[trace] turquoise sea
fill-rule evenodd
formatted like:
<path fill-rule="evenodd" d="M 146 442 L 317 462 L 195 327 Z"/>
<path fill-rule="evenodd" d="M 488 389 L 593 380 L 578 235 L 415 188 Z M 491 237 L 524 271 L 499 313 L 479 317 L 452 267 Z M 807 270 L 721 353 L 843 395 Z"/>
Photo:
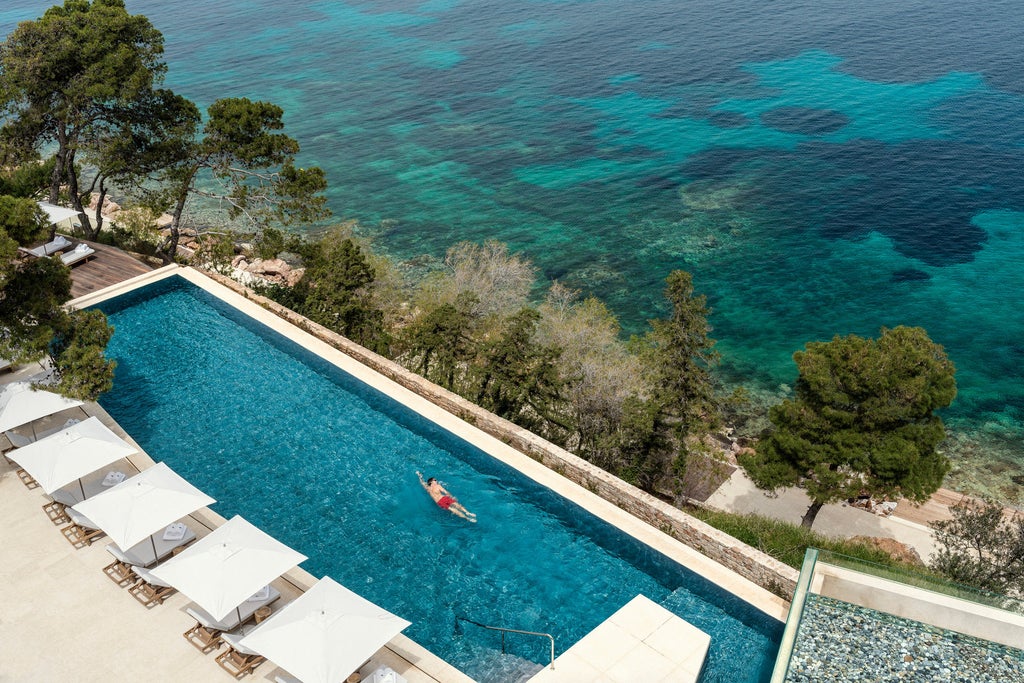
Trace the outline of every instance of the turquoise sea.
<path fill-rule="evenodd" d="M 661 289 L 671 269 L 686 268 L 709 299 L 726 378 L 749 386 L 764 401 L 783 395 L 796 376 L 791 354 L 806 342 L 849 333 L 876 335 L 880 326 L 921 325 L 957 364 L 960 395 L 944 417 L 956 433 L 947 448 L 957 463 L 951 483 L 985 489 L 1012 500 L 1024 486 L 1024 186 L 1019 178 L 1024 159 L 1024 3 L 1014 0 L 967 3 L 957 0 L 862 1 L 810 0 L 695 2 L 688 0 L 454 0 L 398 1 L 225 0 L 187 3 L 127 0 L 129 10 L 148 15 L 167 38 L 168 85 L 204 104 L 226 95 L 270 99 L 286 108 L 289 132 L 303 144 L 302 162 L 324 166 L 331 184 L 330 204 L 338 218 L 358 218 L 379 247 L 402 259 L 436 258 L 457 241 L 497 238 L 531 257 L 546 280 L 558 280 L 608 301 L 628 331 L 642 331 L 646 320 L 664 313 Z M 0 11 L 0 31 L 40 14 L 48 3 L 8 0 Z"/>

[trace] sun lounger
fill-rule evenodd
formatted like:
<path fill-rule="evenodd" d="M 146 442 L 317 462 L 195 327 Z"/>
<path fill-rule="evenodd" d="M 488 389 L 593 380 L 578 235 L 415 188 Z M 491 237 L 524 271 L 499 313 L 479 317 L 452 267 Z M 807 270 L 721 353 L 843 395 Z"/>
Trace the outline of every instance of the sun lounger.
<path fill-rule="evenodd" d="M 81 242 L 74 250 L 61 254 L 60 258 L 65 265 L 70 267 L 81 261 L 86 260 L 95 253 L 95 250 Z"/>
<path fill-rule="evenodd" d="M 221 637 L 222 641 L 229 646 L 228 650 L 220 654 L 216 659 L 218 664 L 235 678 L 239 679 L 254 672 L 255 668 L 267 660 L 258 653 L 242 646 L 239 641 L 243 638 L 242 634 L 224 633 Z"/>
<path fill-rule="evenodd" d="M 83 515 L 71 508 L 66 508 L 64 513 L 72 523 L 61 530 L 65 538 L 76 548 L 81 548 L 87 545 L 91 545 L 91 542 L 105 533 L 98 528 L 96 524 Z"/>
<path fill-rule="evenodd" d="M 129 593 L 144 606 L 148 608 L 161 604 L 168 597 L 177 591 L 173 587 L 161 581 L 154 576 L 145 568 L 132 566 L 132 571 L 137 578 L 136 583 L 129 587 Z"/>
<path fill-rule="evenodd" d="M 108 544 L 105 550 L 115 558 L 111 564 L 104 567 L 103 571 L 109 578 L 122 587 L 136 580 L 136 577 L 132 571 L 133 566 L 149 568 L 180 550 L 196 539 L 195 532 L 186 526 L 184 536 L 173 540 L 165 540 L 162 530 L 125 551 L 121 550 L 115 543 Z"/>
<path fill-rule="evenodd" d="M 42 245 L 32 248 L 28 248 L 22 247 L 18 249 L 22 252 L 37 257 L 46 257 L 63 251 L 70 248 L 74 243 L 63 235 L 56 235 L 54 240 Z"/>
<path fill-rule="evenodd" d="M 3 432 L 8 439 L 11 445 L 12 449 L 20 448 L 32 443 L 37 439 L 24 435 L 20 434 L 11 430 Z"/>
<path fill-rule="evenodd" d="M 104 482 L 111 472 L 104 474 L 100 471 L 78 482 L 73 483 L 48 495 L 49 502 L 41 507 L 55 525 L 63 524 L 70 521 L 66 513 L 66 509 L 107 489 Z M 124 479 L 124 473 L 117 472 L 120 481 Z"/>
<path fill-rule="evenodd" d="M 196 620 L 196 625 L 182 634 L 190 643 L 205 654 L 221 645 L 221 633 L 235 629 L 253 619 L 257 610 L 262 607 L 269 605 L 280 598 L 280 592 L 269 585 L 266 597 L 262 597 L 258 600 L 250 599 L 242 602 L 239 606 L 220 621 L 213 618 L 210 614 L 198 607 L 192 607 L 186 608 L 186 612 Z"/>
<path fill-rule="evenodd" d="M 67 524 L 70 520 L 65 510 L 83 500 L 77 488 L 73 490 L 69 487 L 52 492 L 54 493 L 46 496 L 49 501 L 41 507 L 54 525 Z"/>

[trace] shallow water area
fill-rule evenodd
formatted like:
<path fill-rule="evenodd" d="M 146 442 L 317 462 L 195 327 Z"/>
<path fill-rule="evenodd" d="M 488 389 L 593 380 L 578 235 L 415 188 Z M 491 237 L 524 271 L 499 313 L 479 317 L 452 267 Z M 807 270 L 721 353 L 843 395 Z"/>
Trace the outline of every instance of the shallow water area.
<path fill-rule="evenodd" d="M 109 348 L 118 365 L 115 386 L 101 404 L 156 460 L 165 462 L 219 502 L 212 508 L 226 518 L 238 513 L 311 558 L 302 567 L 318 576 L 326 574 L 414 624 L 405 633 L 483 683 L 523 679 L 547 660 L 545 643 L 510 635 L 507 657 L 500 657 L 500 637 L 457 620 L 461 616 L 480 623 L 553 633 L 560 653 L 640 592 L 713 636 L 703 681 L 767 681 L 781 634 L 781 624 L 542 487 L 301 348 L 271 332 L 197 288 L 172 278 L 102 304 L 116 330 Z M 439 509 L 417 482 L 416 471 L 439 478 L 481 520 L 473 525 Z"/>

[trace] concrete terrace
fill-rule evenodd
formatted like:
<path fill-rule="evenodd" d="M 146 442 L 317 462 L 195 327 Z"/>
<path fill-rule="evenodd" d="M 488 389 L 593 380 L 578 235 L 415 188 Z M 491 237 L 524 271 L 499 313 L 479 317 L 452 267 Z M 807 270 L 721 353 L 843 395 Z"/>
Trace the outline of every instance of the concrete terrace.
<path fill-rule="evenodd" d="M 228 680 L 211 655 L 201 655 L 180 636 L 194 623 L 184 612 L 189 600 L 177 593 L 160 606 L 146 610 L 100 571 L 110 560 L 103 539 L 82 550 L 73 550 L 39 508 L 45 502 L 39 490 L 26 490 L 9 466 L 0 465 L 0 539 L 7 559 L 0 570 L 0 601 L 9 607 L 0 614 L 0 640 L 11 654 L 5 656 L 0 681 L 68 679 L 85 681 L 154 679 L 159 680 Z M 569 480 L 265 310 L 192 270 L 169 267 L 112 287 L 100 296 L 88 296 L 77 304 L 85 306 L 133 287 L 138 282 L 179 274 L 275 330 L 292 339 L 534 479 L 782 621 L 788 603 Z M 459 683 L 470 679 L 406 637 L 398 635 L 372 661 L 390 666 L 413 683 L 444 681 Z M 298 568 L 274 583 L 286 600 L 311 586 L 316 579 Z M 197 533 L 202 536 L 224 521 L 206 509 L 192 516 Z M 97 415 L 116 432 L 131 440 L 98 405 L 90 404 L 74 411 Z M 143 452 L 125 462 L 123 471 L 130 475 L 153 464 Z M 575 681 L 570 666 L 561 677 L 557 670 L 542 672 L 545 681 Z M 278 670 L 269 662 L 256 671 L 255 680 L 272 680 Z M 600 680 L 619 680 L 612 670 L 617 662 L 609 662 Z"/>

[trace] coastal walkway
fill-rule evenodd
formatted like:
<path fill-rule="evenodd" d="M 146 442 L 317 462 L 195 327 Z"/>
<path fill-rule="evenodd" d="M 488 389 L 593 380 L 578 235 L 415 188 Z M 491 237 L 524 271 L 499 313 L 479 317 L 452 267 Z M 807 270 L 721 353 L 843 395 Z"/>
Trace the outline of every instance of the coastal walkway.
<path fill-rule="evenodd" d="M 920 506 L 902 500 L 891 517 L 883 517 L 862 509 L 842 504 L 823 505 L 815 520 L 812 530 L 829 536 L 847 538 L 862 536 L 893 539 L 914 549 L 925 563 L 935 551 L 936 546 L 929 522 L 951 518 L 950 508 L 966 496 L 943 488 Z M 811 502 L 804 490 L 796 488 L 785 489 L 775 497 L 757 488 L 742 469 L 737 469 L 705 502 L 709 507 L 741 514 L 755 514 L 788 522 L 798 525 Z"/>

